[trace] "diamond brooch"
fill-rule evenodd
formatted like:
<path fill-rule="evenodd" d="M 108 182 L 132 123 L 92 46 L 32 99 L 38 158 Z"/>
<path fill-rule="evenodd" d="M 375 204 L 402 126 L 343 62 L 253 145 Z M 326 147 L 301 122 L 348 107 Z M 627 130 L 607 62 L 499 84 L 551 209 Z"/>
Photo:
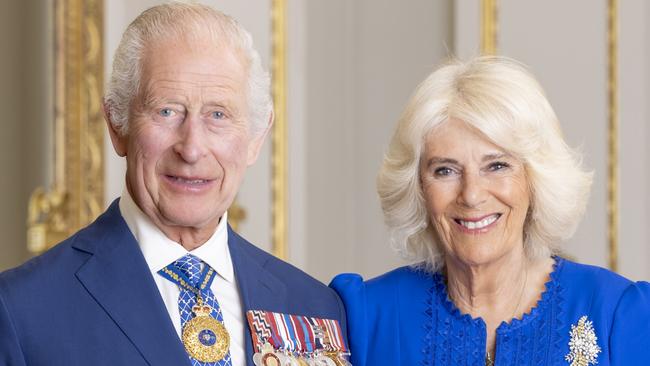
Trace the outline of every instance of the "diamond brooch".
<path fill-rule="evenodd" d="M 582 316 L 576 324 L 571 325 L 569 346 L 570 352 L 565 356 L 565 360 L 569 362 L 571 366 L 586 366 L 598 364 L 597 358 L 601 350 L 597 343 L 597 337 L 594 330 L 592 321 L 588 320 L 588 316 Z"/>

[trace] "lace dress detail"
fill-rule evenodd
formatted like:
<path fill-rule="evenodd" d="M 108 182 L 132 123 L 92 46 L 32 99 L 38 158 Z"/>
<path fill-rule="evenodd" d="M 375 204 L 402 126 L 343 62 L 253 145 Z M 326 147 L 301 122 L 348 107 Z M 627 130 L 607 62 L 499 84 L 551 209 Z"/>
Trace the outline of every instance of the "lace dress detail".
<path fill-rule="evenodd" d="M 563 359 L 556 356 L 561 354 L 562 340 L 562 309 L 564 298 L 563 289 L 556 278 L 564 260 L 556 256 L 554 267 L 541 298 L 533 309 L 520 319 L 514 319 L 509 323 L 503 322 L 497 329 L 495 366 L 557 366 L 565 364 Z M 427 300 L 425 314 L 428 320 L 424 325 L 425 332 L 422 365 L 427 366 L 450 365 L 468 365 L 485 366 L 485 355 L 486 327 L 482 318 L 473 318 L 467 314 L 462 314 L 456 306 L 450 301 L 444 279 L 440 273 L 436 273 Z"/>

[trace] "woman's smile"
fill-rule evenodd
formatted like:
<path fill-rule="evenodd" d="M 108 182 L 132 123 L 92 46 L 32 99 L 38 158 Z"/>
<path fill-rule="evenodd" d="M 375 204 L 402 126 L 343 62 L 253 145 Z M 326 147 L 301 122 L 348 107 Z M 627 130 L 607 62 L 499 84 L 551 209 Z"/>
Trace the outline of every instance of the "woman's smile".
<path fill-rule="evenodd" d="M 477 217 L 471 218 L 467 217 L 459 218 L 454 218 L 453 220 L 457 225 L 461 231 L 470 234 L 478 234 L 487 233 L 490 229 L 496 225 L 502 214 L 498 213 L 492 213 L 494 214 L 485 215 L 481 217 Z"/>

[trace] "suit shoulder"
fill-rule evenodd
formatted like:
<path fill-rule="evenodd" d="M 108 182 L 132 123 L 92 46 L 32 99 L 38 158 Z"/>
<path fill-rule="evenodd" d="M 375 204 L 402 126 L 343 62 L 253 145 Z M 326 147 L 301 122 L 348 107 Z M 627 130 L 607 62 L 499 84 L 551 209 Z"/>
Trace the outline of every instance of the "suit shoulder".
<path fill-rule="evenodd" d="M 0 273 L 0 295 L 9 303 L 15 302 L 20 303 L 25 298 L 25 294 L 55 291 L 59 288 L 67 286 L 71 277 L 88 258 L 86 253 L 71 249 L 78 233 L 56 245 L 44 253 L 31 259 L 16 267 Z"/>
<path fill-rule="evenodd" d="M 92 223 L 78 231 L 45 252 L 16 267 L 0 273 L 0 289 L 12 287 L 22 287 L 34 282 L 40 283 L 51 283 L 57 279 L 61 279 L 63 274 L 73 273 L 90 257 L 86 250 L 94 243 L 100 241 L 103 236 L 108 235 L 109 230 L 118 231 L 123 235 L 128 229 L 121 218 L 116 200 L 109 208 Z"/>
<path fill-rule="evenodd" d="M 247 241 L 234 232 L 230 232 L 238 236 L 240 245 L 244 246 L 248 255 L 256 257 L 258 262 L 278 279 L 295 292 L 299 292 L 307 296 L 332 297 L 333 300 L 338 299 L 335 293 L 328 287 L 320 281 L 293 265 L 270 254 Z"/>

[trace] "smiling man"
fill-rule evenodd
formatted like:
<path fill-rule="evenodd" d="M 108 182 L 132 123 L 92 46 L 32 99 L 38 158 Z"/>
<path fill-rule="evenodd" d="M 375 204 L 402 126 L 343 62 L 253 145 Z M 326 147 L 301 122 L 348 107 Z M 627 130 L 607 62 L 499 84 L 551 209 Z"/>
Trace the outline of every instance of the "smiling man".
<path fill-rule="evenodd" d="M 0 274 L 0 365 L 275 365 L 291 363 L 345 364 L 345 313 L 337 294 L 306 274 L 260 250 L 232 231 L 227 223 L 227 212 L 242 182 L 247 167 L 255 162 L 274 118 L 269 93 L 269 80 L 252 45 L 251 36 L 230 17 L 204 5 L 173 3 L 146 10 L 128 27 L 116 52 L 111 80 L 103 103 L 108 129 L 116 153 L 126 159 L 127 167 L 124 193 L 94 222 L 48 252 L 15 269 Z"/>

